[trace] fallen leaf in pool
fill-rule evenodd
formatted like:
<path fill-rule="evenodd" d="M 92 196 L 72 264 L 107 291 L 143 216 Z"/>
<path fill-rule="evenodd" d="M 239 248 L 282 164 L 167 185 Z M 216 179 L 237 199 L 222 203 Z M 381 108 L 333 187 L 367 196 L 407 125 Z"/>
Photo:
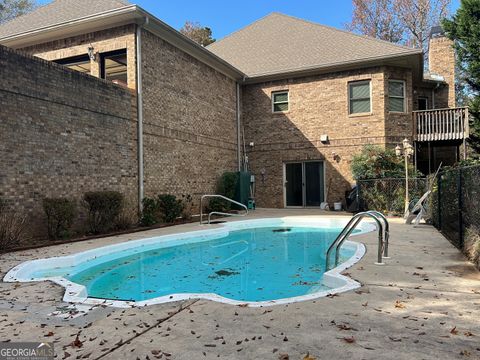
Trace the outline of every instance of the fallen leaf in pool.
<path fill-rule="evenodd" d="M 241 273 L 235 271 L 231 271 L 223 269 L 223 270 L 216 271 L 215 274 L 217 274 L 219 276 L 228 276 L 237 275 Z"/>

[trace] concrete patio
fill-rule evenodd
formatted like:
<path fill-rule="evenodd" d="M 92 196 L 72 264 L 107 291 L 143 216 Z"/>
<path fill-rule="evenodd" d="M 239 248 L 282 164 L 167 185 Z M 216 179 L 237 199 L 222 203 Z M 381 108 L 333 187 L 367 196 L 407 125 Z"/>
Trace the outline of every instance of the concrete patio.
<path fill-rule="evenodd" d="M 390 259 L 385 266 L 374 266 L 377 246 L 376 234 L 371 233 L 354 238 L 367 245 L 367 254 L 360 262 L 346 272 L 364 286 L 358 290 L 312 301 L 262 308 L 239 307 L 202 300 L 196 300 L 124 310 L 105 307 L 90 308 L 83 306 L 70 307 L 62 302 L 63 288 L 50 283 L 0 283 L 0 341 L 53 341 L 59 359 L 330 359 L 480 359 L 480 275 L 447 240 L 432 227 L 424 225 L 417 228 L 405 225 L 398 219 L 391 219 L 391 232 Z M 7 254 L 0 256 L 0 274 L 2 278 L 8 270 L 21 262 L 33 259 L 68 254 L 96 247 L 140 238 L 199 229 L 199 225 L 190 224 L 138 233 Z M 324 212 L 309 210 L 258 210 L 248 218 L 308 215 L 324 215 Z"/>

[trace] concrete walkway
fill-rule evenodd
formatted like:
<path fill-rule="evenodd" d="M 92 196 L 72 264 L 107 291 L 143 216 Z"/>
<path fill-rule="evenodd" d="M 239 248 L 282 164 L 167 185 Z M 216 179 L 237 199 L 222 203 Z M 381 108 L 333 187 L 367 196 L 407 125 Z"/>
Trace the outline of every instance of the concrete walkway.
<path fill-rule="evenodd" d="M 63 288 L 49 283 L 14 284 L 0 283 L 0 341 L 54 341 L 58 359 L 279 359 L 436 359 L 480 359 L 480 275 L 445 238 L 429 225 L 416 228 L 402 224 L 400 220 L 391 219 L 391 258 L 386 266 L 375 266 L 376 246 L 376 235 L 372 233 L 354 238 L 367 244 L 367 255 L 347 273 L 364 285 L 359 290 L 313 301 L 263 308 L 248 308 L 228 305 L 202 300 L 195 300 L 137 309 L 126 309 L 70 307 L 62 302 Z M 198 229 L 198 225 L 191 224 L 145 232 L 9 254 L 0 257 L 0 273 L 2 277 L 12 267 L 21 262 L 32 259 L 73 253 L 95 247 L 150 236 Z M 304 210 L 258 210 L 249 218 L 325 214 L 318 211 Z"/>

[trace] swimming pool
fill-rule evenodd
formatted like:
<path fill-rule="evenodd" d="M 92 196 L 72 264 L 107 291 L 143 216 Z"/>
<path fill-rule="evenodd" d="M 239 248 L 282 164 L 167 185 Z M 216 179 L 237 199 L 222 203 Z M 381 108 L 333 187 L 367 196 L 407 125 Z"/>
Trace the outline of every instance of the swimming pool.
<path fill-rule="evenodd" d="M 69 256 L 29 261 L 14 268 L 5 276 L 4 281 L 52 281 L 65 287 L 64 301 L 92 304 L 106 303 L 116 307 L 140 306 L 194 298 L 204 298 L 231 304 L 248 304 L 252 306 L 265 306 L 311 299 L 356 288 L 360 285 L 349 278 L 342 276 L 340 272 L 358 261 L 366 251 L 362 244 L 347 241 L 342 248 L 339 267 L 325 273 L 325 257 L 328 248 L 349 219 L 335 218 L 288 217 L 279 219 L 268 219 L 228 222 L 217 228 L 132 241 L 91 250 Z M 359 234 L 376 229 L 371 223 L 361 223 Z"/>

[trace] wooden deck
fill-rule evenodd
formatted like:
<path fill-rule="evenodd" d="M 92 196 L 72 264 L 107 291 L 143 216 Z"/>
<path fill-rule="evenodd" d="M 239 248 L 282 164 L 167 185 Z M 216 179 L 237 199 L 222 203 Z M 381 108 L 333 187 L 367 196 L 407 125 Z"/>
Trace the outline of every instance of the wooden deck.
<path fill-rule="evenodd" d="M 460 107 L 456 108 L 438 109 L 419 111 L 413 111 L 414 131 L 414 137 L 416 141 L 431 141 L 454 140 L 462 140 L 468 137 L 469 133 L 468 111 L 468 107 Z"/>

